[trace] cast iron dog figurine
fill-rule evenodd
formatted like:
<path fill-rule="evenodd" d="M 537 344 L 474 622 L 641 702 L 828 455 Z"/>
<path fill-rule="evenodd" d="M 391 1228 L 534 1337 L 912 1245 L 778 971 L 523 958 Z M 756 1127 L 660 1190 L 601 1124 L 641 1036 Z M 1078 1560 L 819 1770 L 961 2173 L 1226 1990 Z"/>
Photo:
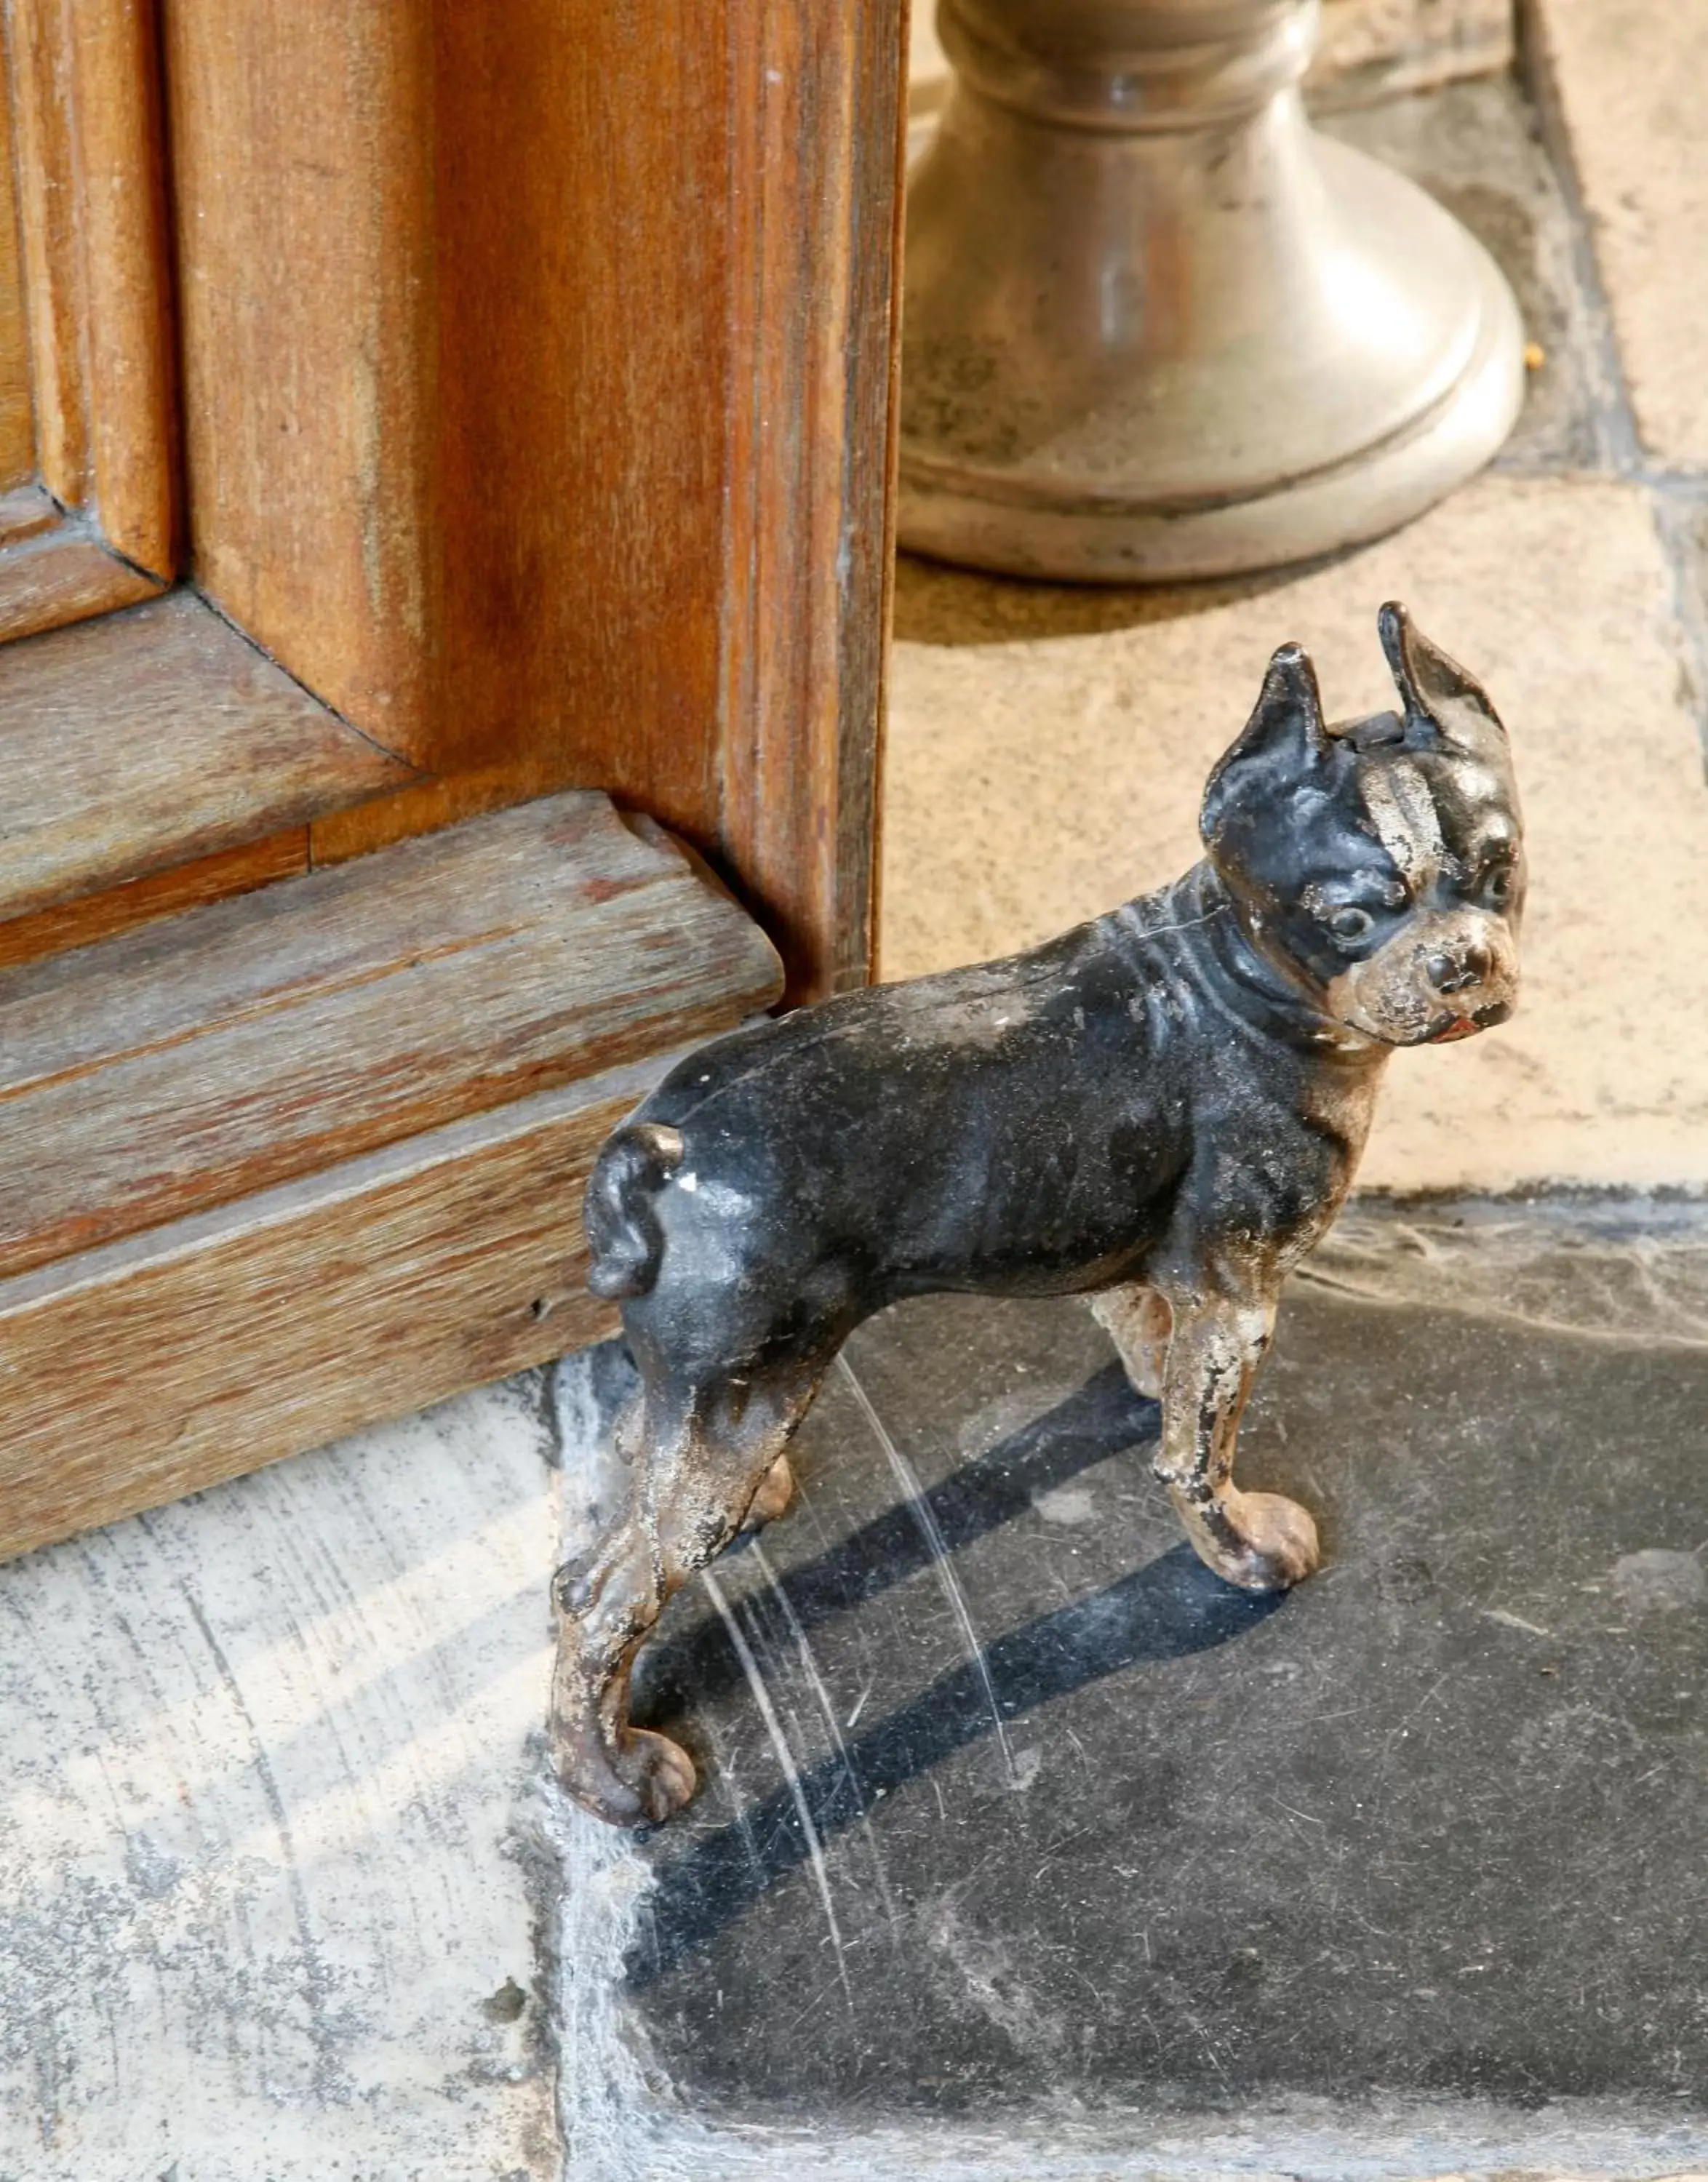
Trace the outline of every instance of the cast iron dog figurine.
<path fill-rule="evenodd" d="M 1390 1048 L 1456 1038 L 1506 1019 L 1513 1007 L 1524 878 L 1520 822 L 1506 735 L 1482 688 L 1387 605 L 1378 623 L 1404 710 L 1327 728 L 1312 662 L 1296 645 L 1276 651 L 1250 722 L 1209 778 L 1200 825 L 1207 857 L 1178 882 L 1016 958 L 855 993 L 723 1036 L 680 1063 L 602 1149 L 585 1193 L 594 1293 L 618 1300 L 640 1387 L 617 1427 L 629 1477 L 627 1509 L 587 1559 L 559 1570 L 554 1750 L 567 1788 L 613 1823 L 661 1822 L 692 1795 L 696 1772 L 685 1752 L 627 1720 L 630 1665 L 666 1600 L 745 1526 L 783 1512 L 792 1488 L 785 1449 L 843 1342 L 865 1317 L 901 1298 L 946 1288 L 1030 1296 L 1090 1292 L 1135 1385 L 1163 1403 L 1157 1470 L 1201 1559 L 1230 1583 L 1262 1592 L 1307 1577 L 1320 1557 L 1312 1515 L 1282 1496 L 1240 1491 L 1232 1481 L 1236 1430 L 1288 1271 L 1328 1227 L 1352 1182 Z"/>

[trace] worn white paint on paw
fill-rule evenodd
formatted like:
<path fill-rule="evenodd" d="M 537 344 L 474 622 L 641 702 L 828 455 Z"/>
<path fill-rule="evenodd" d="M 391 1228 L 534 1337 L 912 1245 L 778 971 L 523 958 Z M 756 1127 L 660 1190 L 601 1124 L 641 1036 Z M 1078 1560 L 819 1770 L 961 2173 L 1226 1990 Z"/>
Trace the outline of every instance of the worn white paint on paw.
<path fill-rule="evenodd" d="M 0 1569 L 0 2174 L 39 2182 L 307 2182 L 359 2175 L 507 2182 L 560 2172 L 534 1928 L 539 1908 L 526 1800 L 550 1671 L 546 1590 L 557 1524 L 549 1435 L 528 1382 L 486 1392 Z"/>

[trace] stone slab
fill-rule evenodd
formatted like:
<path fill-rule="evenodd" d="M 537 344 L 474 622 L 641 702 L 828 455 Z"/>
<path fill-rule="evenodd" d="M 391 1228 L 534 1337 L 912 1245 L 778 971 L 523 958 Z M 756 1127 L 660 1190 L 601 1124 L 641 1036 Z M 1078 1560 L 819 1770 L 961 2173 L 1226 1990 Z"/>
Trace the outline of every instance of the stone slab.
<path fill-rule="evenodd" d="M 1323 0 L 1321 42 L 1306 86 L 1319 105 L 1379 99 L 1508 69 L 1515 54 L 1516 12 L 1513 0 Z"/>
<path fill-rule="evenodd" d="M 1359 1210 L 1295 1283 L 1245 1430 L 1241 1475 L 1308 1500 L 1324 1521 L 1328 1568 L 1281 1603 L 1234 1594 L 1193 1560 L 1145 1465 L 1155 1407 L 1130 1394 L 1084 1305 L 933 1298 L 862 1328 L 797 1443 L 797 1509 L 675 1602 L 639 1681 L 640 1714 L 690 1743 L 705 1786 L 689 1813 L 637 1843 L 571 1815 L 562 1836 L 580 1947 L 562 1947 L 572 2171 L 587 2182 L 688 2174 L 1051 2178 L 1685 2174 L 1708 2163 L 1708 1489 L 1700 1423 L 1708 1402 L 1708 1221 L 1697 1208 Z"/>
<path fill-rule="evenodd" d="M 1316 655 L 1331 716 L 1350 717 L 1392 698 L 1373 630 L 1376 606 L 1389 595 L 1406 600 L 1425 629 L 1485 679 L 1511 728 L 1526 807 L 1533 873 L 1522 1006 L 1515 1022 L 1470 1044 L 1395 1056 L 1361 1175 L 1365 1185 L 1399 1189 L 1522 1188 L 1554 1181 L 1634 1187 L 1708 1184 L 1707 813 L 1689 659 L 1675 615 L 1675 575 L 1645 487 L 1604 479 L 1492 476 L 1475 483 L 1399 534 L 1304 573 L 1172 590 L 1095 591 L 1013 584 L 906 561 L 900 565 L 885 784 L 882 952 L 884 975 L 905 976 L 1020 948 L 1165 880 L 1195 858 L 1196 808 L 1206 769 L 1245 721 L 1272 646 L 1296 637 Z"/>
<path fill-rule="evenodd" d="M 553 1864 L 532 1811 L 549 1669 L 548 1581 L 558 1521 L 551 1440 L 533 1380 L 490 1391 L 0 1568 L 0 2178 L 35 2182 L 544 2182 L 560 2173 L 539 1930 Z"/>
<path fill-rule="evenodd" d="M 1702 158 L 1702 100 L 1708 80 L 1708 10 L 1672 0 L 1537 0 L 1534 14 L 1539 57 L 1556 97 L 1586 205 L 1640 434 L 1650 453 L 1663 465 L 1698 469 L 1708 463 L 1708 288 L 1701 278 L 1705 231 L 1708 231 L 1708 162 Z"/>

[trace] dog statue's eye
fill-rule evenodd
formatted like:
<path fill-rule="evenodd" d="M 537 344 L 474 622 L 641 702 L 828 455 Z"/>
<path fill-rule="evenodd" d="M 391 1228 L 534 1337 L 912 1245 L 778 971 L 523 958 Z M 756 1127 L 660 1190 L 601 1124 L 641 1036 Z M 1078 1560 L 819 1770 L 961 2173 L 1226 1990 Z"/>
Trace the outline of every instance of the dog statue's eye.
<path fill-rule="evenodd" d="M 1510 901 L 1513 889 L 1513 876 L 1511 867 L 1502 864 L 1493 867 L 1487 873 L 1483 881 L 1482 892 L 1486 900 L 1497 908 L 1504 908 Z"/>
<path fill-rule="evenodd" d="M 1349 944 L 1356 944 L 1367 938 L 1373 928 L 1375 920 L 1369 911 L 1361 907 L 1349 905 L 1333 911 L 1326 919 L 1328 930 L 1338 939 Z"/>

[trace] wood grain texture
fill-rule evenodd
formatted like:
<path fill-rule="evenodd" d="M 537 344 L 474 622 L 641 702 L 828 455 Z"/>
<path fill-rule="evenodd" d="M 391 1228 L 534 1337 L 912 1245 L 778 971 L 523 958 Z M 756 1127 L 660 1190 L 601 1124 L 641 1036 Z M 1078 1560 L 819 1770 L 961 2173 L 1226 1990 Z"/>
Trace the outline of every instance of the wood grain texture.
<path fill-rule="evenodd" d="M 901 0 L 817 0 L 796 8 L 738 0 L 662 0 L 642 14 L 577 0 L 515 0 L 501 10 L 352 0 L 164 0 L 186 394 L 189 517 L 195 566 L 219 604 L 333 706 L 445 784 L 332 828 L 341 855 L 485 802 L 572 784 L 598 785 L 653 812 L 728 868 L 783 935 L 800 994 L 863 975 L 886 575 L 884 542 L 903 31 Z"/>
<path fill-rule="evenodd" d="M 11 488 L 0 496 L 0 549 L 15 545 L 56 527 L 62 519 L 61 511 L 48 494 L 36 483 L 25 483 Z"/>
<path fill-rule="evenodd" d="M 71 47 L 66 35 L 64 0 L 9 0 L 5 14 L 6 49 L 12 101 L 19 244 L 26 299 L 37 460 L 42 483 L 66 507 L 79 505 L 86 495 L 88 454 L 81 331 L 86 315 L 79 236 Z"/>
<path fill-rule="evenodd" d="M 86 523 L 63 519 L 0 550 L 0 644 L 101 615 L 158 595 L 159 584 L 114 556 Z"/>
<path fill-rule="evenodd" d="M 33 406 L 30 400 L 29 334 L 19 241 L 14 172 L 9 66 L 0 45 L 0 494 L 33 479 L 36 467 Z"/>
<path fill-rule="evenodd" d="M 408 781 L 410 771 L 332 716 L 191 595 L 179 590 L 125 612 L 0 648 L 0 778 L 6 784 L 5 825 L 0 830 L 0 911 L 15 916 L 254 841 Z"/>
<path fill-rule="evenodd" d="M 88 383 L 90 509 L 105 540 L 133 564 L 165 580 L 177 566 L 175 391 L 168 280 L 162 115 L 157 75 L 158 28 L 152 0 L 75 0 L 63 18 L 70 44 L 75 132 L 78 223 L 83 257 L 84 336 Z"/>
<path fill-rule="evenodd" d="M 16 151 L 17 208 L 35 412 L 35 457 L 44 485 L 64 507 L 80 511 L 114 551 L 164 582 L 176 568 L 176 467 L 171 323 L 155 10 L 152 0 L 9 0 L 6 25 Z M 42 629 L 76 617 L 69 603 L 46 612 L 47 593 L 37 591 Z M 69 597 L 80 596 L 70 561 L 65 562 Z M 75 612 L 105 611 L 86 599 Z"/>
<path fill-rule="evenodd" d="M 182 349 L 190 548 L 198 579 L 223 608 L 328 702 L 391 746 L 430 762 L 424 714 L 431 686 L 435 643 L 429 589 L 437 512 L 426 448 L 437 396 L 430 219 L 433 114 L 426 96 L 428 9 L 374 0 L 163 0 L 162 18 Z"/>
<path fill-rule="evenodd" d="M 194 861 L 50 909 L 0 922 L 0 968 L 10 967 L 89 944 L 202 904 L 225 900 L 307 872 L 309 863 L 309 828 L 301 826 L 259 842 Z"/>
<path fill-rule="evenodd" d="M 12 1554 L 212 1484 L 607 1335 L 615 1315 L 585 1295 L 580 1194 L 599 1144 L 674 1055 L 513 1104 L 235 1205 L 0 1283 L 0 1556 Z"/>
<path fill-rule="evenodd" d="M 736 118 L 734 132 L 736 269 L 724 640 L 723 849 L 767 913 L 789 966 L 790 997 L 803 999 L 866 981 L 872 971 L 882 695 L 890 615 L 902 173 L 905 162 L 907 0 L 818 0 L 811 6 L 739 10 L 731 18 Z"/>
<path fill-rule="evenodd" d="M 548 778 L 535 781 L 507 764 L 458 772 L 448 778 L 428 778 L 370 803 L 330 813 L 315 821 L 311 832 L 313 861 L 317 867 L 326 867 L 514 804 L 524 793 L 544 792 L 553 784 Z"/>
<path fill-rule="evenodd" d="M 0 976 L 0 1275 L 22 1271 L 313 1171 L 467 1115 L 596 1072 L 660 1046 L 726 1027 L 776 996 L 776 957 L 757 930 L 650 821 L 625 824 L 602 795 L 580 791 L 502 813 Z"/>

